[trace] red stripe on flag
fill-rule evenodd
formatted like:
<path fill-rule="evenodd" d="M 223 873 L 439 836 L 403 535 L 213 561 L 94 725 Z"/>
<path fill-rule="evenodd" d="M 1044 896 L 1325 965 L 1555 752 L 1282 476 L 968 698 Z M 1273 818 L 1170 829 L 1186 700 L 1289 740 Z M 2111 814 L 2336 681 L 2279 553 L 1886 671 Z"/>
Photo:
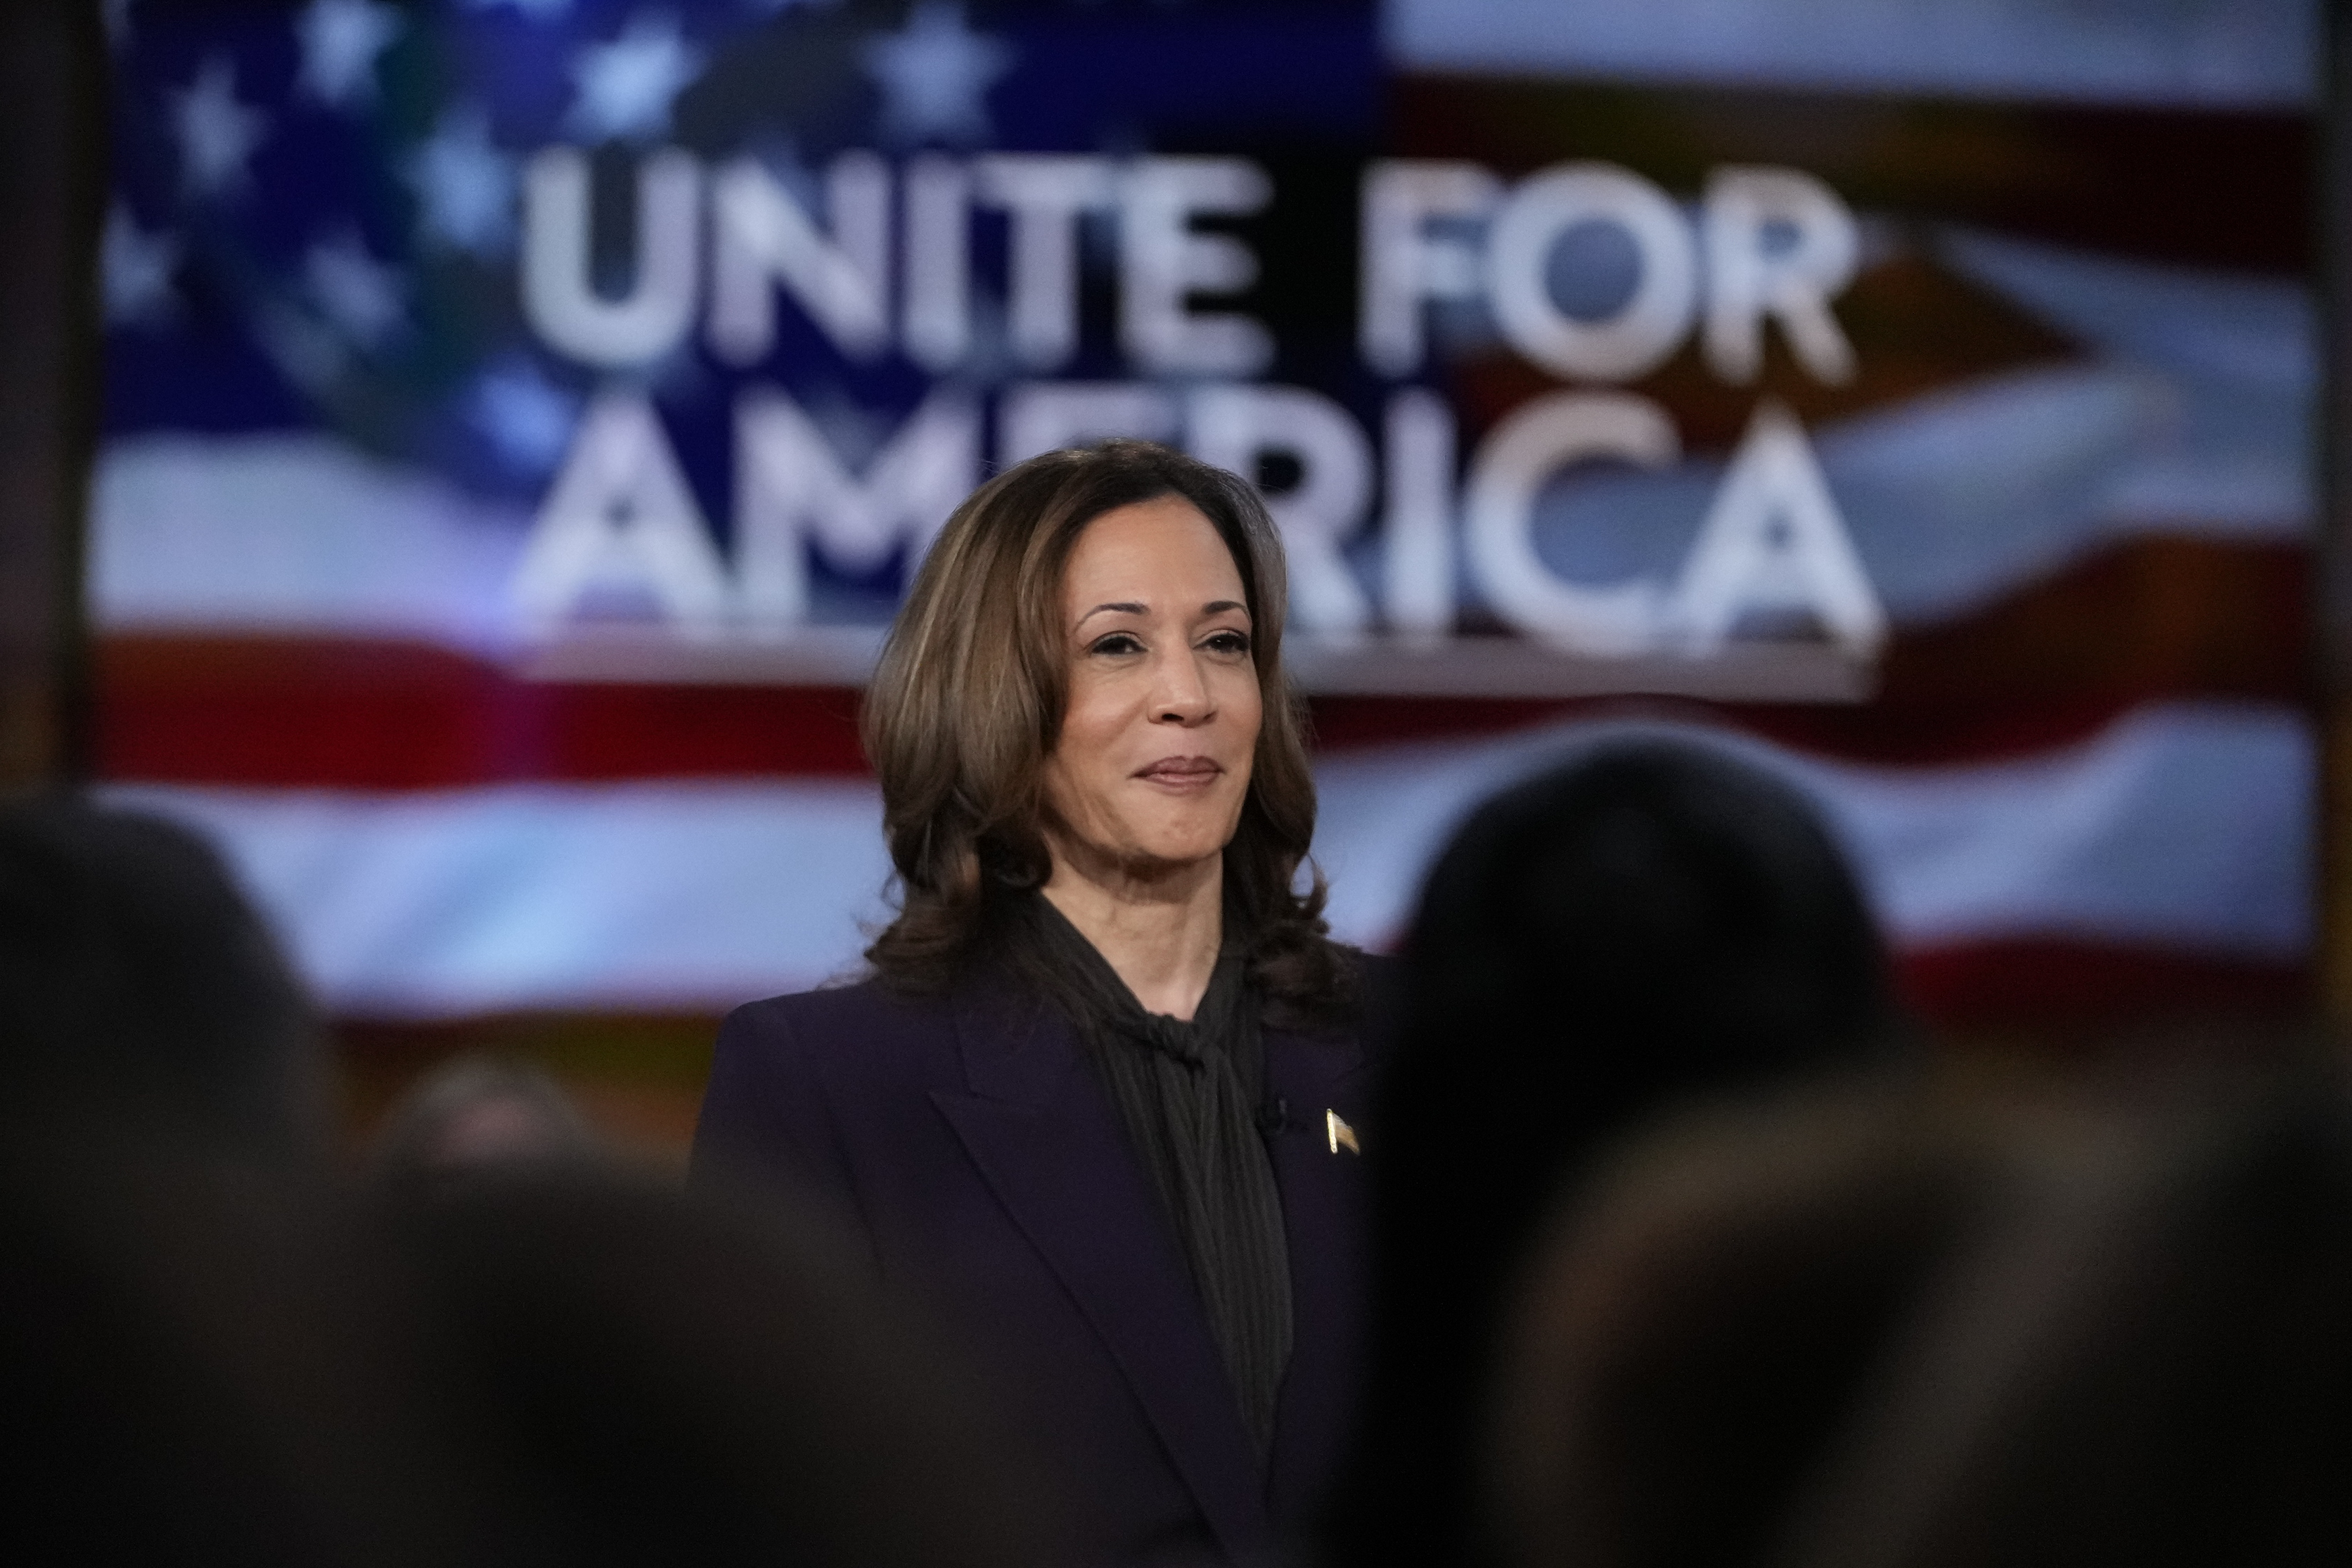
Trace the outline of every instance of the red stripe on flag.
<path fill-rule="evenodd" d="M 2257 1016 L 2285 1018 L 2308 1008 L 2312 975 L 2307 965 L 2053 938 L 2021 937 L 1911 950 L 1897 955 L 1898 985 L 1908 1006 L 1931 1024 L 1958 1028 L 2178 1023 L 2206 1017 Z"/>
<path fill-rule="evenodd" d="M 590 781 L 657 777 L 862 774 L 866 769 L 856 734 L 857 693 L 845 689 L 540 683 L 515 679 L 490 665 L 438 648 L 392 642 L 121 637 L 105 638 L 99 650 L 98 759 L 101 775 L 119 780 L 285 787 L 428 788 L 545 779 Z"/>
<path fill-rule="evenodd" d="M 444 649 L 398 643 L 114 637 L 101 644 L 98 750 L 100 776 L 119 781 L 291 788 L 431 789 L 529 781 L 588 782 L 688 777 L 862 776 L 868 772 L 856 730 L 860 694 L 854 688 L 533 682 Z M 1737 706 L 1653 699 L 1533 700 L 1333 696 L 1312 702 L 1316 740 L 1327 751 L 1413 740 L 1471 739 L 1566 719 L 1645 716 L 1730 726 L 1822 755 L 1923 764 L 2021 754 L 2088 739 L 2133 704 L 2131 699 L 2048 702 L 1985 713 L 1916 716 L 1870 709 L 1849 714 L 1793 706 Z"/>

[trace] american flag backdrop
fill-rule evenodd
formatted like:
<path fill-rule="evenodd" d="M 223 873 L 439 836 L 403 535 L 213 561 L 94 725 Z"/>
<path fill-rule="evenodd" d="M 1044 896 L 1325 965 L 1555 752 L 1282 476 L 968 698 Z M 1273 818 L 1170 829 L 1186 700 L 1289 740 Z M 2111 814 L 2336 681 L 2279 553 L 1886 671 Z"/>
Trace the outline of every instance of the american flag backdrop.
<path fill-rule="evenodd" d="M 2117 1017 L 2157 1008 L 2292 1005 L 2311 949 L 2313 753 L 2303 674 L 2316 371 L 2305 236 L 2310 8 L 2277 1 L 2078 8 L 1794 0 L 1601 7 L 1344 0 L 450 0 L 110 1 L 115 174 L 103 247 L 108 386 L 89 544 L 107 788 L 212 835 L 339 1018 L 414 1023 L 534 1015 L 696 1016 L 844 973 L 887 908 L 877 799 L 855 736 L 858 686 L 912 558 L 961 491 L 1026 451 L 1122 430 L 1181 441 L 1266 486 L 1299 566 L 1297 663 L 1318 731 L 1319 860 L 1339 936 L 1391 945 L 1449 826 L 1486 794 L 1606 735 L 1663 728 L 1710 738 L 1784 773 L 1817 799 L 1856 860 L 1919 1010 L 1953 1024 Z"/>

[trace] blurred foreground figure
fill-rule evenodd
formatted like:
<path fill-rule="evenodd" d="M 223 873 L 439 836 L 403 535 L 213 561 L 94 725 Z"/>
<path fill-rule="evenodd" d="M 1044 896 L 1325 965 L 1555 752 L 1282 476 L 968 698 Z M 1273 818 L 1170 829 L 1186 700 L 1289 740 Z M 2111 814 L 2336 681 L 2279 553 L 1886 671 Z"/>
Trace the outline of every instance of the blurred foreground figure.
<path fill-rule="evenodd" d="M 476 1542 L 500 1561 L 572 1564 L 830 1565 L 834 1568 L 1031 1568 L 1052 1563 L 1055 1510 L 990 1418 L 984 1393 L 890 1304 L 877 1300 L 838 1238 L 770 1202 L 755 1214 L 579 1164 L 483 1165 L 473 1179 L 385 1189 L 382 1219 L 410 1274 L 422 1352 L 451 1378 L 451 1414 L 463 1417 L 495 1507 Z"/>
<path fill-rule="evenodd" d="M 1676 1100 L 1737 1091 L 1883 1052 L 1894 1027 L 1884 952 L 1848 868 L 1805 801 L 1768 774 L 1690 744 L 1641 741 L 1601 749 L 1489 801 L 1461 829 L 1431 874 L 1405 951 L 1403 1026 L 1368 1145 L 1376 1201 L 1373 1373 L 1356 1462 L 1329 1534 L 1335 1561 L 1449 1564 L 1489 1558 L 1475 1532 L 1473 1447 L 1502 1303 L 1551 1194 L 1608 1140 Z"/>
<path fill-rule="evenodd" d="M 0 1113 L 32 1126 L 70 1110 L 163 1118 L 184 1132 L 257 1155 L 312 1156 L 323 1153 L 329 1135 L 324 1047 L 314 1016 L 263 927 L 211 850 L 186 831 L 158 819 L 55 796 L 0 805 Z"/>
<path fill-rule="evenodd" d="M 962 1375 L 880 1302 L 825 1237 L 780 1213 L 749 1216 L 549 1153 L 529 1117 L 436 1118 L 418 1164 L 438 1179 L 341 1191 L 325 1161 L 321 1045 L 299 993 L 215 856 L 180 829 L 144 818 L 52 800 L 0 809 L 0 1374 L 16 1441 L 0 1475 L 0 1561 L 313 1565 L 835 1564 L 849 1568 L 1005 1568 L 1048 1562 L 1052 1509 L 1025 1486 Z M 517 1081 L 476 1075 L 439 1092 L 461 1110 Z"/>
<path fill-rule="evenodd" d="M 484 1563 L 463 1439 L 427 1370 L 404 1352 L 408 1327 L 398 1275 L 325 1199 L 152 1120 L 116 1126 L 85 1115 L 58 1125 L 54 1139 L 10 1138 L 0 1173 L 0 1377 L 16 1440 L 0 1483 L 0 1558 L 17 1563 L 216 1563 L 258 1565 Z"/>
<path fill-rule="evenodd" d="M 1774 1564 L 1779 1568 L 2065 1568 L 2337 1562 L 2352 1548 L 2352 1104 L 2337 1083 L 2200 1085 L 2158 1107 L 1949 1105 L 1868 1092 L 1691 1121 L 1641 1147 L 1569 1214 L 1526 1292 L 1499 1392 L 1492 1490 L 1514 1568 Z"/>
<path fill-rule="evenodd" d="M 428 1484 L 450 1447 L 416 1379 L 394 1352 L 400 1326 L 391 1279 L 327 1200 L 319 1182 L 326 1142 L 321 1045 L 309 1010 L 261 927 L 208 848 L 170 824 L 58 797 L 0 806 L 0 1372 L 17 1442 L 0 1480 L 0 1554 L 15 1561 L 354 1563 L 463 1561 L 460 1487 Z"/>

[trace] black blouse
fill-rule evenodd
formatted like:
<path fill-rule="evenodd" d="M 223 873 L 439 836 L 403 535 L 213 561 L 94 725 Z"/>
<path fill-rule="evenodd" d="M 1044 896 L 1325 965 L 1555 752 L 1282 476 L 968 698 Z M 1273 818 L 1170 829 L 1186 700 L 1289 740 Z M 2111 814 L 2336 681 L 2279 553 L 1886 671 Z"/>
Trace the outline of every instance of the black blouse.
<path fill-rule="evenodd" d="M 1091 1058 L 1184 1252 L 1247 1426 L 1262 1458 L 1269 1450 L 1276 1403 L 1294 1340 L 1289 1262 L 1279 1194 L 1259 1123 L 1265 1067 L 1257 1004 L 1238 944 L 1229 941 L 1192 1021 L 1148 1012 L 1097 949 L 1045 897 L 1034 896 L 1032 923 L 1042 958 L 1090 1046 Z"/>

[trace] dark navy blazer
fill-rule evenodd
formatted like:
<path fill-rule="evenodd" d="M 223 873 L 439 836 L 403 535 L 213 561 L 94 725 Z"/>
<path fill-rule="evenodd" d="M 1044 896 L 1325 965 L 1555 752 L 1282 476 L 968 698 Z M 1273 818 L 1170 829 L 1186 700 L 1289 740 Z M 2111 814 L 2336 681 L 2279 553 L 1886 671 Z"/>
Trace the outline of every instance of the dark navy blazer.
<path fill-rule="evenodd" d="M 694 1179 L 751 1172 L 794 1183 L 853 1217 L 884 1280 L 928 1297 L 1013 1396 L 1081 1509 L 1082 1545 L 1113 1562 L 1199 1553 L 1251 1559 L 1306 1529 L 1346 1440 L 1361 1342 L 1365 1183 L 1359 1155 L 1334 1142 L 1327 1113 L 1361 1126 L 1371 1078 L 1360 1040 L 1266 1030 L 1267 1140 L 1287 1232 L 1296 1330 L 1268 1461 L 1256 1458 L 1180 1247 L 1073 1030 L 1058 1011 L 985 978 L 938 1001 L 902 998 L 870 983 L 750 1003 L 725 1020 L 695 1142 Z"/>

